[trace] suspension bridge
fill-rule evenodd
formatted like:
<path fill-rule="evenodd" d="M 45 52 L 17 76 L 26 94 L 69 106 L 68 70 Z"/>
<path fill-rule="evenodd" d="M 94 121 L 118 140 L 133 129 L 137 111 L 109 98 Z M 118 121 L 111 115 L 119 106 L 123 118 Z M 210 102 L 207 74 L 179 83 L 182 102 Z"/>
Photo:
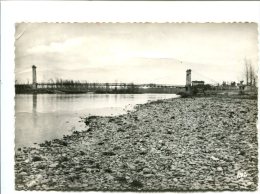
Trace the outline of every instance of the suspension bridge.
<path fill-rule="evenodd" d="M 123 83 L 113 82 L 115 83 L 100 83 L 78 82 L 67 80 L 62 81 L 62 80 L 55 82 L 41 83 L 37 83 L 36 70 L 36 66 L 32 65 L 32 79 L 34 81 L 30 84 L 16 84 L 15 87 L 17 93 L 37 92 L 42 93 L 40 92 L 47 93 L 84 93 L 88 92 L 103 93 L 111 93 L 109 92 L 122 93 L 176 93 L 185 92 L 188 86 L 191 86 L 192 82 L 191 81 L 191 75 L 186 74 L 186 84 L 181 85 L 165 84 L 159 84 L 153 83 L 145 84 Z M 206 80 L 208 82 L 217 84 L 218 82 L 208 76 L 206 76 L 199 72 L 192 69 L 192 74 L 196 77 L 202 78 L 202 80 Z M 172 75 L 168 76 L 164 76 L 157 78 L 155 78 L 152 80 L 157 81 L 161 79 L 165 80 L 167 78 L 172 77 Z M 184 66 L 188 66 L 188 62 L 180 61 L 176 60 Z M 204 84 L 204 81 L 199 82 Z"/>

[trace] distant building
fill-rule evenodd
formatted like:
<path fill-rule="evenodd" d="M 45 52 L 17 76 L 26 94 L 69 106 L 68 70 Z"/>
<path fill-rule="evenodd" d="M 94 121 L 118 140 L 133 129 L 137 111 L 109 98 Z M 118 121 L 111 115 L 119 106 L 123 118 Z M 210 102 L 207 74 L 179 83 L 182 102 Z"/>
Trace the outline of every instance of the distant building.
<path fill-rule="evenodd" d="M 192 86 L 203 86 L 205 82 L 203 81 L 192 81 Z"/>

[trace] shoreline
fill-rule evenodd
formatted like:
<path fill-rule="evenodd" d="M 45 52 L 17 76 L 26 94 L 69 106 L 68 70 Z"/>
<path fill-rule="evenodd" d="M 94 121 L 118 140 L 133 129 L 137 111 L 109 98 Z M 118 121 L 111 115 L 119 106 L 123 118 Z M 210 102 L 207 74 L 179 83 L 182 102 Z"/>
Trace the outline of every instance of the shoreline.
<path fill-rule="evenodd" d="M 256 127 L 257 111 L 257 100 L 210 97 L 203 97 L 199 98 L 179 98 L 159 100 L 137 105 L 134 110 L 122 115 L 110 117 L 95 116 L 86 118 L 85 123 L 89 126 L 88 130 L 79 132 L 75 131 L 72 135 L 39 144 L 39 148 L 26 147 L 16 149 L 15 163 L 16 190 L 66 190 L 75 191 L 79 190 L 104 191 L 178 191 L 239 190 L 254 191 L 257 187 L 257 131 Z M 239 173 L 246 174 L 246 177 L 237 177 Z"/>

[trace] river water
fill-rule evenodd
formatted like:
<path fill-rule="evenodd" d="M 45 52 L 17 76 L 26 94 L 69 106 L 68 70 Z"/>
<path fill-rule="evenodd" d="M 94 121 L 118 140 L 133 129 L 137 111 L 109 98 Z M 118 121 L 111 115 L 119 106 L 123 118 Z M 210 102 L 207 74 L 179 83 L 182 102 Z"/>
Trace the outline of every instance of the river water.
<path fill-rule="evenodd" d="M 174 98 L 179 97 L 174 94 L 20 94 L 15 96 L 15 142 L 16 148 L 24 146 L 31 146 L 35 143 L 39 143 L 56 138 L 60 138 L 64 135 L 70 134 L 74 131 L 78 131 L 86 129 L 85 123 L 83 122 L 83 118 L 91 115 L 104 116 L 113 116 L 126 113 L 129 110 L 133 110 L 134 106 L 138 104 L 142 104 L 147 102 L 161 99 Z"/>

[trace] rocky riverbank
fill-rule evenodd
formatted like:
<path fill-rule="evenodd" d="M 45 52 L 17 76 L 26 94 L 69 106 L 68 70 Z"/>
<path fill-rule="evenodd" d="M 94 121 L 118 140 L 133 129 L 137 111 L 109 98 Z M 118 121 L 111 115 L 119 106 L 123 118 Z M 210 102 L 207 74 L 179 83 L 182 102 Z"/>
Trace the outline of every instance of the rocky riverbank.
<path fill-rule="evenodd" d="M 77 190 L 128 191 L 141 190 L 148 191 L 169 190 L 173 191 L 206 190 L 256 190 L 258 181 L 257 156 L 257 131 L 256 127 L 257 113 L 257 100 L 248 99 L 215 98 L 175 99 L 162 100 L 138 106 L 135 111 L 116 117 L 87 117 L 85 123 L 89 125 L 89 129 L 82 132 L 75 132 L 69 136 L 39 144 L 39 148 L 19 148 L 15 154 L 15 185 L 17 190 Z"/>

